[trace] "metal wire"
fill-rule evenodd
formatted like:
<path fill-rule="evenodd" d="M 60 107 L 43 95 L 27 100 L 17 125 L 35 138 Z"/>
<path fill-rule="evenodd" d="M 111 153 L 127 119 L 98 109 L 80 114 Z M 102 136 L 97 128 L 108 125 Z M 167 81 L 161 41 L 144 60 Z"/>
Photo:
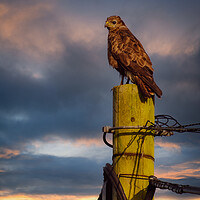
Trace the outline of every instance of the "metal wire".
<path fill-rule="evenodd" d="M 138 129 L 141 131 L 142 129 L 146 130 L 150 130 L 149 134 L 156 136 L 170 136 L 174 134 L 173 132 L 177 132 L 181 133 L 185 132 L 200 133 L 200 123 L 195 123 L 183 125 L 180 124 L 176 119 L 169 115 L 156 115 L 155 118 L 155 123 L 148 121 L 147 122 L 145 126 L 122 126 L 116 127 L 104 126 L 103 128 L 103 132 L 106 133 L 114 133 L 115 130 L 126 129 Z M 151 124 L 148 126 L 146 125 Z"/>
<path fill-rule="evenodd" d="M 138 135 L 143 135 L 142 138 L 146 135 L 163 136 L 170 136 L 174 134 L 173 132 L 177 132 L 181 133 L 185 132 L 200 133 L 200 123 L 195 123 L 183 125 L 180 124 L 176 119 L 169 115 L 158 115 L 156 116 L 155 117 L 155 123 L 150 122 L 152 121 L 147 121 L 145 125 L 143 126 L 124 126 L 114 127 L 104 126 L 103 129 L 104 134 L 103 135 L 103 139 L 104 143 L 110 147 L 113 147 L 113 145 L 107 142 L 106 138 L 106 134 L 109 133 L 114 133 L 116 129 L 117 130 L 124 129 L 134 129 L 139 131 L 134 131 L 133 134 L 130 132 L 127 134 L 132 134 L 132 136 L 129 142 L 122 153 L 116 161 L 114 165 L 108 172 L 107 175 L 110 176 L 113 171 L 114 166 L 116 165 L 129 146 L 131 145 Z M 156 188 L 165 189 L 167 189 L 180 194 L 184 193 L 199 194 L 200 196 L 200 188 L 198 187 L 193 187 L 188 185 L 184 185 L 174 184 L 158 180 L 155 176 L 144 177 L 143 175 L 131 174 L 119 174 L 119 177 L 128 178 L 141 179 L 146 180 L 149 178 L 149 195 L 146 196 L 145 200 L 149 200 L 152 199 Z M 145 132 L 141 130 L 146 130 Z M 124 199 L 126 198 L 125 196 Z"/>
<path fill-rule="evenodd" d="M 155 118 L 155 125 L 157 125 L 159 127 L 181 127 L 181 125 L 176 119 L 169 115 L 156 115 Z"/>
<path fill-rule="evenodd" d="M 176 184 L 163 181 L 159 180 L 157 177 L 153 176 L 149 176 L 134 174 L 120 174 L 117 176 L 114 171 L 112 166 L 111 165 L 107 163 L 105 167 L 104 168 L 104 183 L 108 183 L 109 180 L 110 184 L 108 184 L 108 187 L 106 193 L 112 193 L 112 187 L 113 185 L 117 193 L 118 199 L 123 200 L 127 200 L 127 198 L 125 194 L 122 186 L 120 183 L 119 179 L 120 177 L 125 178 L 131 178 L 138 179 L 149 180 L 149 185 L 147 189 L 147 193 L 145 199 L 146 200 L 152 200 L 155 192 L 156 188 L 163 189 L 167 189 L 179 194 L 188 193 L 193 194 L 200 195 L 200 187 L 195 187 L 187 185 Z M 103 188 L 99 196 L 98 200 L 102 200 L 102 198 Z M 112 196 L 112 194 L 108 194 L 105 196 Z"/>
<path fill-rule="evenodd" d="M 172 190 L 170 191 L 175 192 L 179 194 L 186 193 L 196 194 L 200 195 L 200 187 L 195 187 L 187 185 L 176 184 L 163 181 L 162 181 L 158 179 L 154 176 L 150 176 L 149 179 L 149 184 L 156 187 L 156 188 L 165 189 Z"/>

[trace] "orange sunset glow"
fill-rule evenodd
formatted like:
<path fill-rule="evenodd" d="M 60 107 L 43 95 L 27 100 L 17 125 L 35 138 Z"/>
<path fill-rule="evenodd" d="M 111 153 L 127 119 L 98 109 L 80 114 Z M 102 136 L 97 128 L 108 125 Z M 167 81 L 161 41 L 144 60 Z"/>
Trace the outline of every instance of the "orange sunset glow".
<path fill-rule="evenodd" d="M 6 197 L 0 197 L 0 200 L 48 200 L 46 199 L 51 200 L 95 200 L 98 198 L 95 196 L 81 196 L 65 195 L 27 195 L 20 194 L 16 195 L 10 195 Z"/>

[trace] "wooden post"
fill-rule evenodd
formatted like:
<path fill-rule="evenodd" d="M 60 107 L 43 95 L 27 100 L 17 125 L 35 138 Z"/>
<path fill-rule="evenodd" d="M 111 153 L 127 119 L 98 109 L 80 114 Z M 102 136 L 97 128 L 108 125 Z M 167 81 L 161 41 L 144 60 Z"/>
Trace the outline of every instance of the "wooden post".
<path fill-rule="evenodd" d="M 115 131 L 113 138 L 113 163 L 114 171 L 118 176 L 128 200 L 142 200 L 145 198 L 147 187 L 149 183 L 147 176 L 154 175 L 154 138 L 150 132 L 150 131 L 135 129 L 130 130 L 119 130 Z M 134 84 L 128 84 L 124 85 L 113 87 L 113 127 L 124 126 L 144 126 L 148 120 L 154 123 L 154 99 L 150 98 L 146 100 L 142 99 L 138 91 L 138 87 Z M 115 193 L 113 191 L 113 200 L 117 200 Z"/>

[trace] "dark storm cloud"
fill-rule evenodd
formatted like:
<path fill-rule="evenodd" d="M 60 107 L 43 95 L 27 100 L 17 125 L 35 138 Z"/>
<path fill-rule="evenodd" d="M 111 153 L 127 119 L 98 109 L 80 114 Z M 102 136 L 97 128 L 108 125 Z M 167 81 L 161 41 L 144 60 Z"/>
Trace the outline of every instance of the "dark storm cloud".
<path fill-rule="evenodd" d="M 60 56 L 59 60 L 55 61 L 49 57 L 51 61 L 42 63 L 42 68 L 45 68 L 45 79 L 35 79 L 29 74 L 23 72 L 29 71 L 24 65 L 31 66 L 38 63 L 33 59 L 30 59 L 30 55 L 26 60 L 27 55 L 24 53 L 12 48 L 4 43 L 5 50 L 0 52 L 1 56 L 0 92 L 2 97 L 0 100 L 1 114 L 1 131 L 2 143 L 10 143 L 11 146 L 21 141 L 23 142 L 29 139 L 41 137 L 51 133 L 61 135 L 68 137 L 77 137 L 89 135 L 93 137 L 98 135 L 94 133 L 100 132 L 101 126 L 111 119 L 111 107 L 105 102 L 111 102 L 111 94 L 110 90 L 113 85 L 112 71 L 106 68 L 107 62 L 104 58 L 99 64 L 99 57 L 106 57 L 105 49 L 100 48 L 96 48 L 96 53 L 92 56 L 94 51 L 81 44 L 77 44 L 63 38 L 61 33 L 60 41 L 62 41 L 63 45 L 66 49 Z M 52 24 L 48 22 L 52 18 L 47 18 L 42 15 L 42 21 L 28 20 L 32 23 L 26 24 L 26 29 L 30 29 L 31 25 L 41 27 L 41 23 L 47 23 L 51 27 Z M 18 120 L 12 118 L 21 114 L 27 115 L 27 120 Z"/>
<path fill-rule="evenodd" d="M 198 65 L 200 57 L 200 52 L 199 50 L 194 54 L 196 55 L 172 58 L 170 57 L 161 60 L 157 59 L 157 64 L 160 65 L 162 64 L 163 68 L 158 79 L 161 83 L 163 88 L 164 93 L 162 101 L 157 101 L 157 110 L 161 110 L 161 112 L 164 112 L 164 109 L 177 118 L 182 123 L 186 123 L 197 122 L 200 120 L 199 115 L 200 108 L 199 104 L 200 94 L 200 79 L 199 81 L 200 73 L 200 69 Z M 165 103 L 165 106 L 162 105 Z"/>
<path fill-rule="evenodd" d="M 102 182 L 102 164 L 96 162 L 85 158 L 60 158 L 49 156 L 36 156 L 22 155 L 11 159 L 1 159 L 1 169 L 4 169 L 6 171 L 0 173 L 1 180 L 0 183 L 1 190 L 11 190 L 13 194 L 21 193 L 30 194 L 73 194 L 80 195 L 91 194 L 95 194 L 99 193 Z"/>
<path fill-rule="evenodd" d="M 199 103 L 200 99 L 200 70 L 199 66 L 200 52 L 199 50 L 193 55 L 187 55 L 183 57 L 182 56 L 162 58 L 155 57 L 154 60 L 156 64 L 162 66 L 162 71 L 159 71 L 159 76 L 156 77 L 161 84 L 161 88 L 163 88 L 163 92 L 164 94 L 161 100 L 156 100 L 156 114 L 168 114 L 174 117 L 181 125 L 200 122 L 200 115 L 199 117 L 200 109 Z M 175 133 L 175 135 L 170 137 L 165 138 L 165 141 L 172 142 L 180 144 L 184 147 L 187 147 L 187 150 L 179 157 L 175 157 L 174 161 L 184 159 L 182 160 L 198 159 L 200 138 L 198 133 Z"/>
<path fill-rule="evenodd" d="M 24 139 L 36 137 L 42 137 L 47 134 L 54 133 L 65 135 L 69 137 L 79 137 L 83 134 L 93 135 L 98 129 L 100 131 L 102 125 L 111 123 L 112 108 L 111 101 L 112 96 L 110 90 L 115 84 L 118 84 L 118 76 L 116 72 L 108 68 L 106 57 L 106 43 L 100 47 L 95 49 L 87 49 L 85 45 L 65 39 L 62 32 L 60 39 L 66 48 L 59 60 L 43 63 L 43 65 L 51 65 L 45 71 L 46 80 L 36 80 L 27 76 L 17 69 L 17 66 L 28 64 L 35 61 L 27 61 L 23 59 L 23 54 L 6 46 L 6 54 L 2 50 L 1 69 L 1 86 L 0 90 L 2 98 L 0 103 L 2 112 L 1 117 L 1 128 L 2 134 L 10 140 L 11 134 L 14 142 L 19 142 L 23 136 Z M 155 75 L 156 80 L 163 90 L 164 94 L 162 100 L 157 100 L 156 111 L 159 113 L 164 113 L 173 115 L 182 121 L 187 122 L 186 114 L 191 121 L 195 120 L 198 121 L 198 114 L 199 109 L 198 102 L 199 98 L 198 93 L 191 95 L 200 88 L 196 88 L 193 92 L 191 87 L 185 90 L 181 86 L 182 83 L 192 83 L 199 86 L 199 69 L 197 64 L 199 59 L 199 54 L 198 54 L 179 59 L 170 57 L 162 57 L 153 55 L 152 58 L 156 66 Z M 35 28 L 41 28 L 44 24 L 53 28 L 54 22 L 58 21 L 58 14 L 54 14 L 51 10 L 38 18 L 43 20 L 33 19 L 30 24 L 26 23 L 26 29 L 30 29 L 33 24 Z M 9 117 L 5 117 L 6 114 L 11 116 L 19 112 L 24 113 L 28 116 L 28 120 L 22 121 L 9 120 Z M 61 2 L 62 5 L 69 5 L 68 10 L 70 6 L 74 9 L 83 6 L 67 2 Z M 180 83 L 179 89 L 173 86 Z M 32 2 L 28 2 L 25 6 L 30 6 Z M 19 8 L 23 8 L 24 4 L 19 4 Z M 150 6 L 156 7 L 156 2 Z M 89 5 L 95 8 L 95 3 Z M 146 9 L 146 3 L 145 6 L 140 9 Z M 176 11 L 170 10 L 171 14 Z M 162 7 L 160 8 L 164 9 L 165 2 Z M 101 15 L 102 21 L 102 25 L 104 20 Z M 12 7 L 16 3 L 12 2 Z M 169 17 L 165 13 L 165 18 Z M 64 16 L 62 11 L 60 15 Z M 136 27 L 142 28 L 136 24 Z M 104 2 L 99 5 L 103 6 Z M 114 7 L 118 5 L 118 1 Z"/>
<path fill-rule="evenodd" d="M 54 133 L 64 135 L 68 137 L 79 137 L 88 134 L 91 136 L 97 136 L 96 132 L 100 132 L 102 126 L 110 120 L 111 112 L 111 101 L 110 101 L 112 94 L 110 90 L 112 87 L 112 79 L 109 78 L 109 73 L 111 70 L 107 72 L 106 68 L 95 62 L 90 59 L 89 53 L 80 47 L 71 47 L 71 51 L 67 59 L 64 58 L 47 72 L 48 81 L 44 80 L 34 80 L 17 71 L 10 71 L 9 68 L 1 68 L 0 80 L 1 84 L 0 88 L 0 92 L 3 97 L 0 101 L 1 109 L 1 128 L 2 134 L 10 140 L 10 142 L 19 142 L 23 137 L 23 141 L 29 138 L 41 137 L 47 134 Z M 19 121 L 12 119 L 12 116 L 19 113 L 25 113 L 28 119 Z M 110 105 L 106 104 L 105 102 L 110 102 Z"/>

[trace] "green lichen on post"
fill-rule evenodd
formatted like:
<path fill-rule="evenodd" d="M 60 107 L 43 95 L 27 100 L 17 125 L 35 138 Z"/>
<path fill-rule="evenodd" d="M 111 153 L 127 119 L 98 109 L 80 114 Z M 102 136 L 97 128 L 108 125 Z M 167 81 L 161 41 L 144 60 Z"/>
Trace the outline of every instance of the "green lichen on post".
<path fill-rule="evenodd" d="M 145 198 L 146 192 L 147 187 L 149 182 L 147 177 L 154 174 L 154 138 L 150 131 L 135 129 L 133 130 L 119 130 L 115 131 L 113 138 L 113 162 L 114 170 L 119 178 L 128 200 L 141 200 Z M 124 85 L 113 87 L 113 127 L 124 126 L 144 126 L 148 120 L 154 123 L 154 101 L 153 97 L 146 100 L 141 97 L 137 87 L 135 84 L 128 84 Z"/>

